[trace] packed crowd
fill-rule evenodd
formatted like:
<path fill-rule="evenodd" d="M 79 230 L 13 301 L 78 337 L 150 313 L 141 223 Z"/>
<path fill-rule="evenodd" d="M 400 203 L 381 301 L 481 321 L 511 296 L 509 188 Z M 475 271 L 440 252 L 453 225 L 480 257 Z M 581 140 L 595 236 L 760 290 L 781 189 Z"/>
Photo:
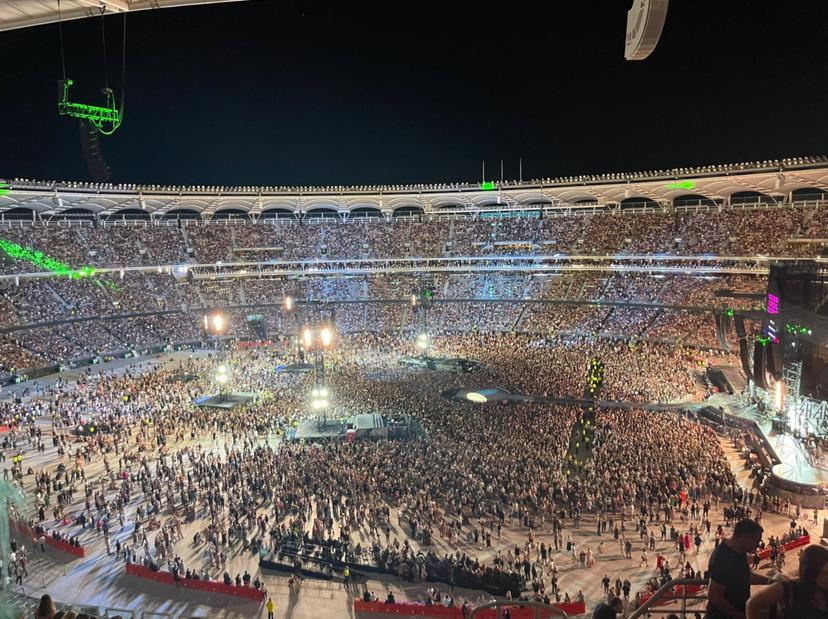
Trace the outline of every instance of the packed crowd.
<path fill-rule="evenodd" d="M 124 223 L 62 222 L 43 225 L 8 223 L 1 228 L 4 239 L 40 250 L 72 266 L 119 267 L 152 264 L 176 264 L 184 262 L 214 263 L 245 259 L 268 260 L 428 257 L 467 255 L 545 253 L 613 254 L 674 254 L 734 256 L 775 255 L 816 256 L 820 251 L 819 243 L 787 242 L 791 239 L 821 239 L 826 226 L 826 210 L 783 206 L 753 209 L 738 208 L 695 212 L 566 214 L 541 218 L 468 219 L 434 216 L 377 222 L 359 218 L 347 222 L 276 220 L 240 225 L 221 220 L 208 223 L 196 221 L 136 222 Z M 2 260 L 5 273 L 26 272 L 31 266 L 7 256 Z"/>
<path fill-rule="evenodd" d="M 23 424 L 8 436 L 6 455 L 23 454 L 23 462 L 12 464 L 12 477 L 21 480 L 32 506 L 33 524 L 90 547 L 102 539 L 107 550 L 123 560 L 219 581 L 229 579 L 228 557 L 247 554 L 278 562 L 297 540 L 329 550 L 331 560 L 382 569 L 414 581 L 436 576 L 448 585 L 503 586 L 514 595 L 551 582 L 534 556 L 542 551 L 533 534 L 553 526 L 556 552 L 563 552 L 563 527 L 576 526 L 582 517 L 610 523 L 610 531 L 642 510 L 654 521 L 662 511 L 708 495 L 729 496 L 734 486 L 715 438 L 697 424 L 678 416 L 629 411 L 606 411 L 597 416 L 596 445 L 588 462 L 573 462 L 569 455 L 572 430 L 584 411 L 573 406 L 532 403 L 483 407 L 446 401 L 439 393 L 458 384 L 455 375 L 415 371 L 396 365 L 396 356 L 415 352 L 412 339 L 369 334 L 344 338 L 330 357 L 329 388 L 335 395 L 332 418 L 368 412 L 409 413 L 424 421 L 428 440 L 303 445 L 269 440 L 281 435 L 303 417 L 311 378 L 295 375 L 274 380 L 273 367 L 287 350 L 235 352 L 222 362 L 232 367 L 232 388 L 262 393 L 261 400 L 239 411 L 196 408 L 190 402 L 208 389 L 217 359 L 113 376 L 90 374 L 81 387 L 61 382 L 35 411 L 30 402 L 4 405 L 3 413 L 9 422 L 22 413 Z M 555 342 L 508 334 L 435 337 L 435 352 L 482 360 L 475 380 L 553 396 L 582 395 L 588 359 L 602 357 L 606 367 L 605 396 L 638 401 L 691 396 L 696 359 L 668 348 L 581 341 Z M 528 534 L 526 545 L 504 547 L 501 539 L 506 527 Z M 28 422 L 37 414 L 51 420 L 52 446 Z M 102 429 L 93 436 L 77 437 L 73 428 L 92 419 Z M 183 560 L 185 540 L 194 540 L 204 561 Z M 577 593 L 564 591 L 563 574 L 554 576 L 554 596 L 575 598 Z M 593 562 L 604 550 L 584 548 L 585 561 Z M 49 459 L 29 468 L 37 453 L 47 453 Z M 631 435 L 648 436 L 646 450 Z"/>
<path fill-rule="evenodd" d="M 199 308 L 225 307 L 229 317 L 227 336 L 245 339 L 263 339 L 246 318 L 261 315 L 268 337 L 295 333 L 299 325 L 283 312 L 284 297 L 334 303 L 339 331 L 347 333 L 367 331 L 419 331 L 422 327 L 422 310 L 428 312 L 428 323 L 449 331 L 526 331 L 551 336 L 566 335 L 649 338 L 708 347 L 721 347 L 711 314 L 694 310 L 660 310 L 652 308 L 578 304 L 583 301 L 657 303 L 686 306 L 750 307 L 751 300 L 715 296 L 716 290 L 729 289 L 737 293 L 758 292 L 765 285 L 760 277 L 736 276 L 719 279 L 678 276 L 660 277 L 621 274 L 536 276 L 495 274 L 461 275 L 436 274 L 428 278 L 397 274 L 297 280 L 243 279 L 178 281 L 168 273 L 133 273 L 121 278 L 23 280 L 17 285 L 8 281 L 0 290 L 0 324 L 10 327 L 16 325 L 38 325 L 0 336 L 0 360 L 7 375 L 23 369 L 97 355 L 117 354 L 124 350 L 193 341 L 199 338 Z M 427 287 L 433 290 L 437 301 L 428 311 L 410 306 L 411 294 Z M 522 302 L 526 299 L 564 299 L 572 303 L 539 304 Z M 345 303 L 360 299 L 392 301 L 384 303 Z M 486 303 L 485 299 L 509 299 L 515 302 Z M 49 325 L 55 319 L 72 320 L 65 324 Z M 476 299 L 480 301 L 453 302 L 442 299 Z M 737 345 L 731 331 L 727 345 Z M 144 317 L 132 315 L 148 312 L 159 315 Z"/>

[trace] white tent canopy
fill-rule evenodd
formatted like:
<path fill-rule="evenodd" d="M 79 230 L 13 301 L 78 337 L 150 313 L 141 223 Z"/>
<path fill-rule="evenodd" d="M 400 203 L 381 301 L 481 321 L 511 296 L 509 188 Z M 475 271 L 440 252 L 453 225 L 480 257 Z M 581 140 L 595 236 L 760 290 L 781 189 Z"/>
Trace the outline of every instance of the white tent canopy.
<path fill-rule="evenodd" d="M 169 8 L 223 2 L 238 1 L 240 0 L 61 0 L 60 7 L 62 20 L 69 20 L 100 16 L 102 5 L 107 14 L 120 13 L 159 8 Z M 58 22 L 58 0 L 3 0 L 0 4 L 0 31 L 10 30 Z"/>

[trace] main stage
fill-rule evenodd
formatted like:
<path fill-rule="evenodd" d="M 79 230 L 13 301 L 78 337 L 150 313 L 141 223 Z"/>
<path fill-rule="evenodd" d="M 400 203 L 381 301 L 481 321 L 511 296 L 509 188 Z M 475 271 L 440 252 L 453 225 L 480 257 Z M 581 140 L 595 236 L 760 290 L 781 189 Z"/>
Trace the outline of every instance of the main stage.
<path fill-rule="evenodd" d="M 715 394 L 703 404 L 719 410 L 719 414 L 724 413 L 723 419 L 727 425 L 734 426 L 753 431 L 764 443 L 771 460 L 772 482 L 781 488 L 795 492 L 812 494 L 828 486 L 828 468 L 824 459 L 817 460 L 806 451 L 802 441 L 789 432 L 774 427 L 771 417 L 760 412 L 758 406 L 737 395 Z"/>

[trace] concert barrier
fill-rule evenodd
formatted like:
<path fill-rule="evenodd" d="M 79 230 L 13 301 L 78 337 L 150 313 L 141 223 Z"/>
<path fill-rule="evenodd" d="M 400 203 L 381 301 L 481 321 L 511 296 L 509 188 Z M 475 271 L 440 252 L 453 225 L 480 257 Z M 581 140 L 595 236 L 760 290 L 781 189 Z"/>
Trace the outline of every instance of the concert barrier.
<path fill-rule="evenodd" d="M 407 616 L 414 616 L 438 619 L 463 619 L 462 607 L 427 606 L 423 604 L 411 603 L 400 603 L 388 604 L 384 602 L 366 602 L 359 600 L 354 601 L 354 610 L 357 617 L 368 617 L 372 615 Z M 582 602 L 568 604 L 558 603 L 551 605 L 563 611 L 569 616 L 576 616 L 586 613 L 586 605 Z M 517 604 L 509 607 L 511 619 L 531 619 L 535 617 L 533 608 L 521 607 Z M 496 615 L 495 609 L 486 609 L 478 613 L 479 619 L 495 619 Z M 548 610 L 541 609 L 540 616 L 545 619 L 554 615 Z"/>
<path fill-rule="evenodd" d="M 64 540 L 57 540 L 44 533 L 43 536 L 46 544 L 56 549 L 73 555 L 77 557 L 81 558 L 86 557 L 85 548 L 73 545 Z M 21 521 L 14 520 L 10 518 L 10 523 L 23 535 L 28 537 L 36 542 L 41 536 L 26 523 Z"/>
<path fill-rule="evenodd" d="M 673 591 L 666 594 L 653 605 L 667 604 L 675 600 L 679 600 L 686 596 L 693 596 L 697 594 L 701 591 L 702 587 L 701 585 L 677 585 Z M 639 594 L 637 601 L 637 605 L 640 606 L 649 600 L 655 593 L 647 593 L 645 594 Z"/>
<path fill-rule="evenodd" d="M 155 571 L 142 565 L 131 563 L 127 563 L 126 568 L 126 574 L 165 584 L 204 591 L 236 596 L 262 602 L 265 597 L 264 591 L 256 589 L 251 586 L 226 585 L 222 582 L 180 577 L 177 579 L 172 573 L 164 571 Z"/>
<path fill-rule="evenodd" d="M 782 545 L 785 551 L 787 551 L 804 546 L 810 545 L 810 536 L 806 535 L 799 538 L 799 539 L 788 542 Z M 759 558 L 764 560 L 770 558 L 772 550 L 770 547 L 767 547 L 759 552 Z"/>

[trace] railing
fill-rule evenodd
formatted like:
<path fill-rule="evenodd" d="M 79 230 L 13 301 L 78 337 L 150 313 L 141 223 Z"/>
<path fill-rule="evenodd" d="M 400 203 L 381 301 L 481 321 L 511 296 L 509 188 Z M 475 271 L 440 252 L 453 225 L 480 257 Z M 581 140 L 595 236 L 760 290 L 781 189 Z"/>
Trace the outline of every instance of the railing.
<path fill-rule="evenodd" d="M 689 602 L 695 606 L 700 602 L 707 599 L 706 592 L 702 595 L 698 595 L 707 584 L 707 580 L 701 579 L 680 578 L 669 581 L 653 594 L 626 619 L 637 619 L 656 614 L 666 614 L 674 613 L 678 615 L 680 619 L 685 619 L 691 613 L 700 610 L 696 607 L 689 611 L 687 607 Z M 667 608 L 656 608 L 654 607 L 670 604 Z M 673 606 L 674 601 L 679 603 L 678 609 Z"/>
<path fill-rule="evenodd" d="M 513 619 L 545 619 L 553 617 L 560 617 L 567 619 L 568 615 L 562 608 L 540 602 L 532 601 L 495 601 L 475 608 L 471 614 L 471 619 L 502 619 L 503 615 L 503 609 L 509 607 L 510 614 Z M 578 609 L 581 613 L 585 612 L 585 606 L 581 603 Z M 489 611 L 494 609 L 494 616 Z"/>

